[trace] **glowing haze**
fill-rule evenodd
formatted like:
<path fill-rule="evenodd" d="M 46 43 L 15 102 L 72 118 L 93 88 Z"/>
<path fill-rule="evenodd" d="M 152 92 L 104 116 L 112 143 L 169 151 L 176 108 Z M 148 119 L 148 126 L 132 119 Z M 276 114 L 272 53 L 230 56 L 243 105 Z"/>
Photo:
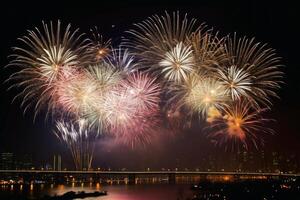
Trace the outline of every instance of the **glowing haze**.
<path fill-rule="evenodd" d="M 11 87 L 17 87 L 21 89 L 16 98 L 21 97 L 25 113 L 32 106 L 36 115 L 43 110 L 57 120 L 56 135 L 74 151 L 79 137 L 89 138 L 90 133 L 95 141 L 100 134 L 115 138 L 116 142 L 134 147 L 141 144 L 145 145 L 149 144 L 160 126 L 171 127 L 179 121 L 189 120 L 196 116 L 197 120 L 204 120 L 207 126 L 208 136 L 214 143 L 227 146 L 228 144 L 241 145 L 246 148 L 252 145 L 257 148 L 263 139 L 263 133 L 272 133 L 264 124 L 269 120 L 262 117 L 264 111 L 271 109 L 273 97 L 277 97 L 277 91 L 282 81 L 282 76 L 280 60 L 273 49 L 262 43 L 256 42 L 254 38 L 240 37 L 235 34 L 222 37 L 216 32 L 194 19 L 189 20 L 187 15 L 181 16 L 179 12 L 167 13 L 162 16 L 155 15 L 137 24 L 127 32 L 120 46 L 112 47 L 109 39 L 105 41 L 96 28 L 92 29 L 91 36 L 79 33 L 79 29 L 72 30 L 69 24 L 64 28 L 59 21 L 55 23 L 42 23 L 42 29 L 36 28 L 20 39 L 24 47 L 13 47 L 14 53 L 8 67 L 16 67 L 17 71 L 7 80 L 12 83 Z M 73 153 L 75 163 L 80 167 L 78 155 Z M 167 116 L 169 124 L 162 124 L 162 116 Z"/>

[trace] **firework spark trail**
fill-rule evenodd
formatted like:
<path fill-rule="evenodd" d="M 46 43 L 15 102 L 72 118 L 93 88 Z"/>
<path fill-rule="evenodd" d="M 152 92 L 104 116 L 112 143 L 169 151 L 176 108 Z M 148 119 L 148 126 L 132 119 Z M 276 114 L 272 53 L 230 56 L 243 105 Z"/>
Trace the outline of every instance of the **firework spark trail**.
<path fill-rule="evenodd" d="M 88 110 L 92 109 L 99 100 L 100 96 L 98 91 L 99 85 L 96 84 L 96 82 L 88 78 L 84 73 L 70 80 L 65 81 L 65 80 L 60 81 L 56 92 L 57 98 L 57 103 L 60 104 L 66 113 L 80 117 L 84 115 Z"/>
<path fill-rule="evenodd" d="M 228 147 L 232 142 L 234 148 L 237 144 L 242 144 L 244 148 L 248 149 L 251 146 L 258 148 L 260 144 L 263 144 L 263 140 L 262 136 L 266 134 L 272 134 L 275 132 L 271 129 L 266 127 L 264 123 L 272 120 L 261 117 L 263 112 L 267 111 L 267 109 L 261 109 L 257 110 L 253 108 L 250 102 L 243 100 L 240 101 L 236 102 L 232 105 L 228 106 L 224 109 L 224 114 L 214 119 L 211 125 L 208 129 L 214 129 L 214 131 L 210 132 L 209 135 L 210 138 L 215 139 L 216 143 L 222 145 L 224 144 Z"/>
<path fill-rule="evenodd" d="M 56 126 L 55 135 L 63 142 L 67 145 L 70 150 L 77 170 L 83 170 L 84 168 L 91 169 L 91 165 L 92 163 L 95 145 L 95 141 L 99 135 L 93 132 L 89 126 L 86 120 L 80 119 L 72 123 L 63 121 L 57 121 Z"/>
<path fill-rule="evenodd" d="M 274 49 L 268 48 L 266 44 L 255 43 L 254 38 L 232 36 L 221 37 L 211 29 L 208 30 L 204 24 L 196 25 L 196 19 L 188 20 L 187 15 L 181 17 L 178 11 L 171 14 L 166 13 L 162 16 L 154 15 L 142 22 L 135 24 L 135 28 L 128 31 L 129 37 L 123 40 L 123 45 L 130 49 L 125 49 L 121 46 L 115 49 L 110 46 L 111 39 L 105 42 L 96 27 L 92 32 L 92 39 L 85 39 L 84 34 L 80 34 L 78 29 L 71 31 L 70 24 L 63 30 L 59 20 L 57 25 L 43 23 L 42 29 L 37 28 L 18 40 L 26 46 L 22 48 L 14 47 L 13 59 L 7 66 L 19 66 L 20 70 L 10 76 L 9 80 L 15 82 L 10 86 L 22 88 L 21 92 L 14 98 L 23 97 L 21 105 L 24 109 L 24 114 L 32 105 L 35 110 L 34 117 L 45 107 L 47 117 L 50 112 L 55 116 L 72 118 L 76 120 L 85 119 L 83 124 L 76 122 L 75 125 L 65 122 L 57 122 L 58 136 L 64 142 L 70 141 L 70 148 L 75 160 L 79 160 L 78 155 L 78 149 L 71 150 L 79 137 L 81 142 L 90 137 L 88 133 L 92 127 L 97 129 L 99 133 L 107 132 L 116 137 L 119 143 L 125 143 L 133 147 L 140 143 L 149 143 L 157 126 L 161 126 L 161 114 L 165 115 L 168 122 L 176 127 L 180 126 L 178 121 L 185 120 L 184 127 L 190 127 L 195 113 L 201 119 L 205 119 L 212 131 L 210 136 L 220 144 L 236 141 L 242 143 L 247 149 L 250 144 L 256 147 L 260 137 L 256 132 L 272 132 L 261 124 L 269 121 L 259 116 L 264 111 L 270 109 L 273 96 L 277 97 L 276 93 L 282 82 L 283 73 L 281 69 L 280 59 L 276 54 Z"/>
<path fill-rule="evenodd" d="M 163 67 L 162 68 L 161 73 L 163 73 L 165 78 L 169 80 L 173 80 L 177 82 L 188 79 L 187 78 L 188 74 L 190 74 L 193 72 L 194 64 L 194 60 L 193 51 L 191 50 L 191 46 L 184 46 L 182 42 L 180 42 L 170 51 L 166 53 L 165 54 L 165 58 L 164 58 L 159 62 L 159 66 Z"/>
<path fill-rule="evenodd" d="M 262 105 L 262 107 L 271 105 L 271 97 L 277 97 L 276 90 L 280 87 L 280 83 L 282 83 L 282 77 L 283 73 L 279 70 L 282 66 L 280 63 L 280 59 L 276 54 L 274 49 L 268 48 L 266 44 L 256 43 L 254 38 L 249 39 L 245 37 L 238 38 L 235 33 L 232 39 L 229 35 L 225 43 L 225 47 L 228 58 L 228 63 L 224 65 L 225 69 L 221 69 L 219 72 L 220 79 L 231 93 L 234 99 L 240 96 L 244 96 L 250 99 L 254 106 L 259 107 Z"/>
<path fill-rule="evenodd" d="M 108 92 L 116 85 L 121 81 L 120 72 L 111 68 L 110 68 L 103 64 L 97 64 L 89 67 L 78 75 L 73 77 L 69 80 L 62 79 L 59 83 L 60 83 L 57 88 L 57 102 L 61 104 L 65 111 L 79 117 L 85 117 L 93 110 L 102 105 L 99 105 L 106 94 Z"/>
<path fill-rule="evenodd" d="M 115 69 L 116 69 L 120 70 L 123 74 L 125 76 L 132 72 L 136 71 L 139 67 L 139 63 L 136 62 L 135 56 L 131 53 L 130 53 L 128 49 L 125 49 L 120 46 L 120 47 L 117 48 L 112 50 L 110 55 L 105 59 L 105 63 L 111 67 Z"/>
<path fill-rule="evenodd" d="M 191 47 L 188 38 L 195 32 L 206 27 L 202 24 L 197 28 L 195 19 L 188 20 L 187 15 L 182 18 L 178 12 L 174 12 L 171 16 L 167 11 L 164 16 L 155 15 L 140 23 L 134 24 L 136 28 L 126 32 L 129 34 L 129 38 L 124 40 L 124 44 L 131 49 L 135 53 L 142 63 L 141 68 L 146 69 L 150 72 L 158 76 L 163 75 L 167 80 L 180 81 L 186 77 L 186 74 L 192 71 L 193 63 L 193 57 Z"/>
<path fill-rule="evenodd" d="M 131 102 L 135 105 L 139 112 L 143 111 L 141 112 L 151 113 L 151 111 L 157 111 L 159 108 L 158 102 L 160 101 L 160 96 L 159 96 L 161 91 L 160 86 L 159 84 L 155 82 L 156 80 L 155 78 L 151 78 L 148 74 L 136 73 L 131 73 L 123 84 L 123 86 L 128 94 L 132 100 Z"/>
<path fill-rule="evenodd" d="M 92 28 L 94 29 L 90 29 L 91 37 L 91 46 L 90 48 L 91 54 L 93 58 L 92 60 L 96 63 L 98 63 L 102 61 L 108 56 L 112 50 L 111 47 L 111 39 L 105 40 L 104 39 L 102 35 L 99 32 L 97 27 Z"/>
<path fill-rule="evenodd" d="M 109 131 L 110 127 L 114 126 L 118 127 L 121 121 L 127 122 L 125 119 L 129 119 L 133 112 L 131 110 L 137 109 L 131 104 L 133 99 L 129 99 L 129 93 L 125 89 L 121 89 L 122 84 L 126 85 L 126 78 L 129 77 L 129 74 L 134 71 L 137 64 L 134 60 L 133 56 L 131 56 L 128 50 L 120 48 L 111 51 L 111 55 L 102 61 L 104 62 L 89 69 L 87 73 L 91 80 L 92 80 L 97 84 L 98 88 L 97 92 L 98 98 L 95 105 L 86 111 L 85 117 L 89 120 L 91 124 L 97 127 L 102 130 Z M 136 91 L 133 88 L 131 91 L 132 92 Z M 112 124 L 116 122 L 116 125 Z"/>
<path fill-rule="evenodd" d="M 110 132 L 116 135 L 116 137 L 123 138 L 124 143 L 133 144 L 138 140 L 146 142 L 146 141 L 150 142 L 146 138 L 154 127 L 156 127 L 156 118 L 159 114 L 159 103 L 160 87 L 156 82 L 155 84 L 155 79 L 150 78 L 147 74 L 135 73 L 130 75 L 126 81 L 113 92 L 108 95 L 103 104 L 106 110 L 105 114 L 109 125 Z"/>
<path fill-rule="evenodd" d="M 216 69 L 223 65 L 224 62 L 228 59 L 225 51 L 224 44 L 224 38 L 218 36 L 218 32 L 214 33 L 213 29 L 207 30 L 201 29 L 194 33 L 193 33 L 189 39 L 189 43 L 191 44 L 194 58 L 195 60 L 195 70 L 196 72 L 201 74 L 206 73 L 214 73 Z"/>
<path fill-rule="evenodd" d="M 194 76 L 189 77 L 189 81 L 184 84 L 182 94 L 183 92 L 182 104 L 186 106 L 194 113 L 198 113 L 202 117 L 207 117 L 208 111 L 212 109 L 222 110 L 228 103 L 228 97 L 225 92 L 224 87 L 220 83 L 220 82 L 210 77 Z"/>
<path fill-rule="evenodd" d="M 32 105 L 35 109 L 35 116 L 44 106 L 48 107 L 48 111 L 54 110 L 52 101 L 53 89 L 56 85 L 56 81 L 60 78 L 61 73 L 71 67 L 75 67 L 76 68 L 84 65 L 89 62 L 89 55 L 88 48 L 90 44 L 88 39 L 83 39 L 83 34 L 79 34 L 79 29 L 71 31 L 70 23 L 65 30 L 62 30 L 60 21 L 58 21 L 56 26 L 50 21 L 50 25 L 43 23 L 42 29 L 35 28 L 33 31 L 28 30 L 28 35 L 18 39 L 26 46 L 24 48 L 14 47 L 13 49 L 15 53 L 11 55 L 13 59 L 8 66 L 14 66 L 22 68 L 19 71 L 11 75 L 10 79 L 17 82 L 10 87 L 22 87 L 22 91 L 15 97 L 23 96 L 22 106 L 25 106 L 24 113 Z"/>
<path fill-rule="evenodd" d="M 252 97 L 248 94 L 251 94 L 252 88 L 252 80 L 255 78 L 249 73 L 248 73 L 242 69 L 239 69 L 235 66 L 231 66 L 231 67 L 223 69 L 218 69 L 217 72 L 217 78 L 225 88 L 226 93 L 230 95 L 233 101 L 238 100 L 242 97 L 250 99 Z"/>

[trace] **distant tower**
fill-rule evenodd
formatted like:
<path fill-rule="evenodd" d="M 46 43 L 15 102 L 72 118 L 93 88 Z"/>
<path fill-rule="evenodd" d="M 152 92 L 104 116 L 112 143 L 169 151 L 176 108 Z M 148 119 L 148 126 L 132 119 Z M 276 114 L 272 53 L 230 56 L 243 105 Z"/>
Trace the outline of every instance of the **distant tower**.
<path fill-rule="evenodd" d="M 53 170 L 56 171 L 56 155 L 54 155 L 53 158 Z"/>
<path fill-rule="evenodd" d="M 61 171 L 62 169 L 62 162 L 61 155 L 57 155 L 57 171 Z"/>
<path fill-rule="evenodd" d="M 61 171 L 62 169 L 62 160 L 61 155 L 57 154 L 59 155 L 54 155 L 53 158 L 53 170 L 56 171 Z"/>

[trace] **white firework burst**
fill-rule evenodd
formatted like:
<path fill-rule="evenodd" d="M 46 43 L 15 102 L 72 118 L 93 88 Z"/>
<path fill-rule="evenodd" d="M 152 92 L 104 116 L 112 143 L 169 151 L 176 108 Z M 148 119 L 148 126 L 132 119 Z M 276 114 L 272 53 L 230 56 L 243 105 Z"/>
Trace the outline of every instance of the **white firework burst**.
<path fill-rule="evenodd" d="M 183 100 L 185 104 L 186 105 L 194 112 L 198 113 L 203 116 L 206 117 L 209 111 L 212 109 L 222 110 L 227 104 L 228 102 L 228 96 L 225 92 L 225 89 L 223 85 L 218 81 L 210 77 L 206 78 L 193 77 L 194 80 L 190 81 L 190 83 L 186 87 L 187 92 Z"/>
<path fill-rule="evenodd" d="M 250 96 L 251 91 L 252 81 L 251 74 L 248 73 L 242 69 L 239 69 L 235 66 L 231 66 L 231 67 L 223 69 L 218 69 L 217 72 L 218 79 L 222 84 L 225 88 L 226 92 L 227 93 L 231 96 L 232 100 L 238 100 L 243 96 L 249 98 L 251 98 L 251 94 Z"/>
<path fill-rule="evenodd" d="M 268 107 L 272 104 L 271 101 L 271 97 L 278 97 L 276 90 L 280 88 L 280 84 L 282 83 L 282 78 L 283 72 L 280 70 L 282 66 L 280 62 L 281 58 L 276 55 L 275 49 L 270 48 L 265 44 L 257 43 L 254 38 L 250 38 L 244 37 L 239 38 L 235 33 L 232 38 L 228 37 L 225 44 L 225 48 L 228 59 L 228 62 L 224 66 L 230 67 L 231 66 L 236 66 L 237 69 L 244 73 L 251 74 L 251 82 L 252 80 L 251 89 L 251 100 L 253 105 L 259 108 L 262 107 Z"/>
<path fill-rule="evenodd" d="M 170 51 L 166 53 L 164 58 L 159 64 L 162 68 L 161 72 L 163 73 L 166 79 L 174 81 L 179 82 L 182 80 L 186 80 L 188 75 L 193 72 L 194 62 L 193 51 L 191 50 L 191 46 L 186 46 L 181 42 L 180 42 Z"/>
<path fill-rule="evenodd" d="M 29 30 L 27 35 L 19 39 L 24 45 L 24 47 L 14 47 L 13 49 L 15 53 L 11 55 L 13 59 L 8 66 L 15 66 L 20 68 L 20 70 L 10 76 L 9 80 L 16 81 L 11 87 L 20 87 L 24 89 L 15 97 L 23 96 L 22 106 L 25 105 L 24 112 L 32 105 L 35 109 L 35 115 L 46 106 L 48 113 L 55 110 L 53 99 L 57 81 L 63 76 L 66 75 L 66 71 L 75 71 L 80 67 L 86 66 L 89 62 L 90 57 L 89 52 L 90 40 L 83 38 L 84 34 L 80 34 L 78 29 L 72 31 L 69 23 L 65 29 L 62 28 L 60 21 L 58 21 L 56 26 L 51 22 L 48 24 L 42 22 L 42 29 Z"/>

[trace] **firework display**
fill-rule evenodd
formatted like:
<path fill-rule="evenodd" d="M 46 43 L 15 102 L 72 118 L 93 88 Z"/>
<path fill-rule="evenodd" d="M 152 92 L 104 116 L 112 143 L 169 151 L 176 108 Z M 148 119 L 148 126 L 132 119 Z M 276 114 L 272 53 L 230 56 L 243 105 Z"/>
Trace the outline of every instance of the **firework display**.
<path fill-rule="evenodd" d="M 9 66 L 19 66 L 20 70 L 10 76 L 10 80 L 16 80 L 16 87 L 23 87 L 20 95 L 23 96 L 22 106 L 25 106 L 24 113 L 30 106 L 34 106 L 36 114 L 45 106 L 50 110 L 54 111 L 55 109 L 52 97 L 58 80 L 60 79 L 62 75 L 71 74 L 73 70 L 85 65 L 89 62 L 90 53 L 87 51 L 90 44 L 89 39 L 83 38 L 84 34 L 80 34 L 78 29 L 72 31 L 70 23 L 65 29 L 62 29 L 60 21 L 59 20 L 56 26 L 51 21 L 50 24 L 42 23 L 43 26 L 41 30 L 37 28 L 32 31 L 28 31 L 27 35 L 19 39 L 26 47 L 14 47 L 13 49 L 15 53 L 12 55 L 13 59 Z"/>
<path fill-rule="evenodd" d="M 249 38 L 245 37 L 239 38 L 234 33 L 233 38 L 228 37 L 225 44 L 226 53 L 228 56 L 228 62 L 223 65 L 227 68 L 221 69 L 226 77 L 227 75 L 227 83 L 223 81 L 231 93 L 233 97 L 244 96 L 250 99 L 252 104 L 259 107 L 264 106 L 269 106 L 271 103 L 271 97 L 277 97 L 276 91 L 280 86 L 282 76 L 282 72 L 279 70 L 282 65 L 280 63 L 280 58 L 276 54 L 274 49 L 266 47 L 268 45 L 257 42 L 256 43 L 254 38 Z M 222 73 L 218 73 L 221 75 L 221 80 L 224 80 L 224 76 L 222 79 Z M 228 86 L 228 79 L 230 83 Z"/>
<path fill-rule="evenodd" d="M 98 134 L 92 131 L 91 130 L 87 122 L 83 119 L 79 119 L 78 121 L 72 123 L 63 121 L 56 121 L 56 128 L 54 133 L 61 141 L 65 143 L 70 150 L 74 161 L 75 166 L 77 170 L 86 170 L 91 169 L 96 139 Z"/>
<path fill-rule="evenodd" d="M 135 24 L 136 29 L 132 29 L 128 31 L 129 35 L 128 39 L 124 39 L 124 45 L 133 51 L 140 60 L 143 69 L 149 71 L 159 77 L 163 77 L 167 80 L 172 81 L 180 81 L 186 78 L 186 75 L 192 71 L 194 63 L 194 57 L 192 54 L 191 43 L 188 38 L 196 31 L 201 31 L 204 27 L 203 23 L 197 28 L 195 18 L 189 21 L 186 14 L 183 19 L 178 12 L 174 12 L 171 16 L 166 12 L 166 16 L 161 16 L 155 15 L 140 23 Z"/>
<path fill-rule="evenodd" d="M 117 141 L 134 147 L 136 143 L 151 144 L 151 138 L 156 137 L 159 126 L 171 127 L 179 120 L 187 120 L 189 125 L 199 120 L 204 121 L 209 131 L 208 137 L 218 144 L 231 143 L 239 143 L 248 148 L 250 143 L 257 147 L 263 133 L 273 132 L 263 126 L 268 120 L 262 117 L 263 112 L 271 109 L 272 97 L 278 97 L 276 93 L 282 81 L 282 74 L 280 60 L 275 51 L 264 44 L 256 42 L 254 38 L 240 37 L 235 34 L 222 37 L 215 31 L 202 23 L 198 24 L 196 19 L 189 20 L 187 15 L 181 16 L 179 12 L 167 13 L 161 16 L 155 15 L 137 24 L 124 34 L 121 45 L 115 48 L 111 44 L 111 40 L 104 40 L 97 28 L 92 30 L 90 39 L 88 34 L 80 34 L 78 29 L 71 31 L 70 24 L 64 29 L 59 21 L 56 26 L 51 22 L 42 24 L 42 29 L 36 28 L 20 39 L 25 47 L 15 47 L 9 67 L 15 66 L 19 69 L 7 80 L 12 83 L 11 87 L 21 88 L 21 92 L 15 98 L 21 97 L 25 112 L 32 105 L 35 110 L 35 115 L 44 110 L 58 120 L 55 133 L 70 148 L 77 167 L 82 168 L 82 156 L 86 153 L 92 156 L 93 148 L 77 149 L 88 143 L 91 139 L 96 140 L 100 133 L 115 137 Z M 161 123 L 163 116 L 167 116 L 167 124 Z M 70 119 L 67 123 L 64 118 Z M 195 115 L 197 120 L 192 120 Z"/>
<path fill-rule="evenodd" d="M 215 115 L 210 127 L 208 127 L 212 129 L 216 129 L 216 131 L 209 132 L 209 137 L 218 144 L 226 143 L 229 148 L 231 146 L 227 144 L 233 145 L 233 147 L 237 145 L 236 143 L 242 142 L 243 146 L 247 149 L 251 146 L 258 148 L 259 143 L 263 142 L 261 135 L 266 134 L 272 134 L 273 130 L 265 127 L 265 122 L 271 121 L 262 117 L 262 113 L 268 109 L 254 109 L 249 102 L 242 100 L 228 107 L 224 110 L 224 115 Z"/>

